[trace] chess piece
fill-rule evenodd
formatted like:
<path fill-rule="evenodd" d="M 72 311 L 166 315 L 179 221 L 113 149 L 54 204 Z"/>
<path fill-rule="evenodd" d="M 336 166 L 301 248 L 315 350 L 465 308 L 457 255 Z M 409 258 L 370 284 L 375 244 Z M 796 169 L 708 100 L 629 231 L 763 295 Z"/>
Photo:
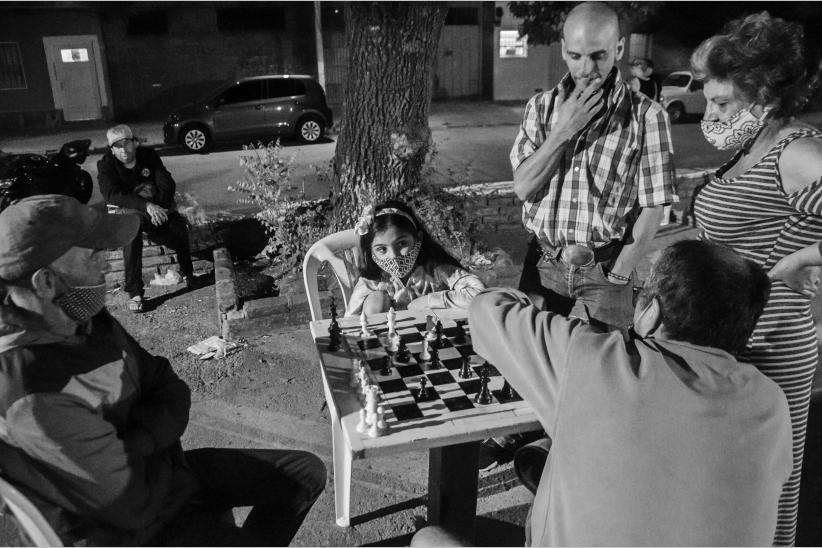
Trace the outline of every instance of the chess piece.
<path fill-rule="evenodd" d="M 340 350 L 341 346 L 341 330 L 337 322 L 336 317 L 332 316 L 332 319 L 328 329 L 329 333 L 329 337 L 328 352 L 334 352 Z"/>
<path fill-rule="evenodd" d="M 367 427 L 366 418 L 366 411 L 363 407 L 359 412 L 360 419 L 356 427 L 357 432 L 361 433 L 365 432 Z"/>
<path fill-rule="evenodd" d="M 431 356 L 429 349 L 429 340 L 422 340 L 422 349 L 420 355 L 420 360 L 423 362 L 430 362 Z"/>
<path fill-rule="evenodd" d="M 394 358 L 396 362 L 401 363 L 407 363 L 410 358 L 410 354 L 406 344 L 402 341 L 398 334 L 397 337 L 398 341 L 399 339 L 398 348 Z"/>
<path fill-rule="evenodd" d="M 426 331 L 427 333 L 431 332 L 434 328 L 434 321 L 433 316 L 429 314 L 429 315 L 426 316 Z"/>
<path fill-rule="evenodd" d="M 462 360 L 462 365 L 461 369 L 459 373 L 459 377 L 465 379 L 471 378 L 473 374 L 473 371 L 470 364 L 470 357 L 466 356 Z"/>
<path fill-rule="evenodd" d="M 387 424 L 384 418 L 384 409 L 382 406 L 378 406 L 377 411 L 377 427 L 381 433 L 387 429 Z"/>
<path fill-rule="evenodd" d="M 383 376 L 391 376 L 391 355 L 387 355 L 383 357 L 383 364 L 380 373 Z"/>
<path fill-rule="evenodd" d="M 398 333 L 394 332 L 393 335 L 389 335 L 388 350 L 390 353 L 395 354 L 398 352 L 400 344 L 400 337 Z"/>
<path fill-rule="evenodd" d="M 349 383 L 352 388 L 360 385 L 361 383 L 359 374 L 362 363 L 359 358 L 352 358 L 351 378 Z"/>
<path fill-rule="evenodd" d="M 330 316 L 332 320 L 336 320 L 337 318 L 337 312 L 335 295 L 331 295 L 330 306 Z"/>
<path fill-rule="evenodd" d="M 367 317 L 364 311 L 363 311 L 360 317 L 361 333 L 361 338 L 365 339 L 370 336 L 370 332 L 368 328 L 368 324 Z"/>
<path fill-rule="evenodd" d="M 368 387 L 365 393 L 366 399 L 365 412 L 366 410 L 366 422 L 368 425 L 372 425 L 376 423 L 376 417 L 379 398 L 378 387 L 372 385 Z"/>
<path fill-rule="evenodd" d="M 443 363 L 441 361 L 439 357 L 439 353 L 436 345 L 432 343 L 430 353 L 430 362 L 429 369 L 439 369 L 443 367 Z"/>
<path fill-rule="evenodd" d="M 518 398 L 518 395 L 509 382 L 506 379 L 501 390 L 501 394 L 504 400 L 512 400 Z"/>
<path fill-rule="evenodd" d="M 443 327 L 442 322 L 438 320 L 435 326 L 435 340 L 437 348 L 442 348 Z"/>
<path fill-rule="evenodd" d="M 370 383 L 365 365 L 361 363 L 358 374 L 360 381 L 360 385 L 362 393 L 365 394 L 370 386 Z"/>
<path fill-rule="evenodd" d="M 457 323 L 456 333 L 454 339 L 454 343 L 459 344 L 464 344 L 467 340 L 466 336 L 466 332 L 464 328 L 464 321 L 460 320 Z"/>
<path fill-rule="evenodd" d="M 426 376 L 421 377 L 419 384 L 418 400 L 422 401 L 426 401 L 429 399 L 428 388 L 427 386 L 428 380 Z"/>
<path fill-rule="evenodd" d="M 475 402 L 481 405 L 487 405 L 493 403 L 493 398 L 488 386 L 490 380 L 487 368 L 483 368 L 481 376 L 481 389 L 475 398 Z"/>
<path fill-rule="evenodd" d="M 393 338 L 396 332 L 395 330 L 396 314 L 395 309 L 394 311 L 393 305 L 389 310 L 387 315 L 388 335 L 389 339 Z"/>

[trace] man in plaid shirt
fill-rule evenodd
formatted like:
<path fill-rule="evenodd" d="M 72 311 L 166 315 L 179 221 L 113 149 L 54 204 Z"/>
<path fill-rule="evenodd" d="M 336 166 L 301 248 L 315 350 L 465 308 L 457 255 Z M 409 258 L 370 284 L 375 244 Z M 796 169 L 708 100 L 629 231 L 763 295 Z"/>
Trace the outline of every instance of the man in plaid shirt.
<path fill-rule="evenodd" d="M 568 15 L 563 29 L 562 56 L 570 70 L 555 89 L 532 96 L 525 109 L 523 120 L 510 155 L 514 174 L 514 191 L 523 204 L 522 222 L 532 235 L 519 287 L 547 310 L 582 318 L 607 328 L 625 328 L 633 316 L 632 291 L 636 265 L 644 255 L 662 219 L 663 206 L 677 201 L 669 122 L 665 109 L 645 96 L 632 92 L 615 65 L 625 51 L 616 13 L 604 4 L 591 2 L 578 5 Z"/>

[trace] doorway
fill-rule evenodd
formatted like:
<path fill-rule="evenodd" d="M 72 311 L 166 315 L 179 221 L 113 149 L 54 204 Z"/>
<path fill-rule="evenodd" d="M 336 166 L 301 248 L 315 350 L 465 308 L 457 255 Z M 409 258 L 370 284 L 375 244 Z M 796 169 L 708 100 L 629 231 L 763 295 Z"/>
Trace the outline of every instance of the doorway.
<path fill-rule="evenodd" d="M 43 38 L 55 106 L 55 109 L 62 110 L 64 122 L 102 119 L 102 106 L 107 103 L 102 75 L 102 66 L 97 35 L 79 35 L 77 36 L 59 36 Z"/>

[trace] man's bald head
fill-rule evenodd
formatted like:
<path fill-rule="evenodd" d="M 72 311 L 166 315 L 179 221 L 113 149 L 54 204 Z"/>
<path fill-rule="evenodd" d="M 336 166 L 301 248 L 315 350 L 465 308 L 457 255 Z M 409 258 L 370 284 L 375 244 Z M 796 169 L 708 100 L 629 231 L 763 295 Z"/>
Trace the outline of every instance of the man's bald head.
<path fill-rule="evenodd" d="M 583 2 L 572 9 L 567 16 L 563 28 L 563 36 L 567 41 L 570 34 L 581 32 L 600 35 L 611 35 L 615 43 L 620 37 L 619 18 L 615 11 L 606 4 L 599 2 Z"/>
<path fill-rule="evenodd" d="M 624 39 L 620 36 L 619 19 L 615 11 L 606 4 L 599 2 L 585 2 L 573 8 L 569 13 L 564 24 L 562 44 L 562 55 L 575 82 L 579 85 L 587 85 L 589 81 L 606 78 L 616 63 L 624 53 Z"/>

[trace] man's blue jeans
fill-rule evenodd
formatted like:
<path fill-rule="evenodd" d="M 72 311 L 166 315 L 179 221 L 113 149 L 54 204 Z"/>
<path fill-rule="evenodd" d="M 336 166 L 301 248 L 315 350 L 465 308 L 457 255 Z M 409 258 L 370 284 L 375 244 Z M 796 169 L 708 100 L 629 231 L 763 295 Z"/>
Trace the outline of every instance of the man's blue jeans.
<path fill-rule="evenodd" d="M 310 452 L 292 450 L 215 448 L 185 451 L 185 459 L 200 480 L 201 491 L 164 529 L 151 544 L 170 546 L 288 546 L 308 512 L 326 486 L 326 469 L 324 463 Z M 230 509 L 244 506 L 253 507 L 242 525 L 238 527 L 226 520 L 225 516 Z"/>
<path fill-rule="evenodd" d="M 571 266 L 542 254 L 536 239 L 532 237 L 525 259 L 519 289 L 529 295 L 536 305 L 543 310 L 549 310 L 567 316 L 583 319 L 600 328 L 610 330 L 624 330 L 633 320 L 633 287 L 636 281 L 636 271 L 632 272 L 629 281 L 625 284 L 615 284 L 606 279 L 603 262 L 580 267 Z"/>

